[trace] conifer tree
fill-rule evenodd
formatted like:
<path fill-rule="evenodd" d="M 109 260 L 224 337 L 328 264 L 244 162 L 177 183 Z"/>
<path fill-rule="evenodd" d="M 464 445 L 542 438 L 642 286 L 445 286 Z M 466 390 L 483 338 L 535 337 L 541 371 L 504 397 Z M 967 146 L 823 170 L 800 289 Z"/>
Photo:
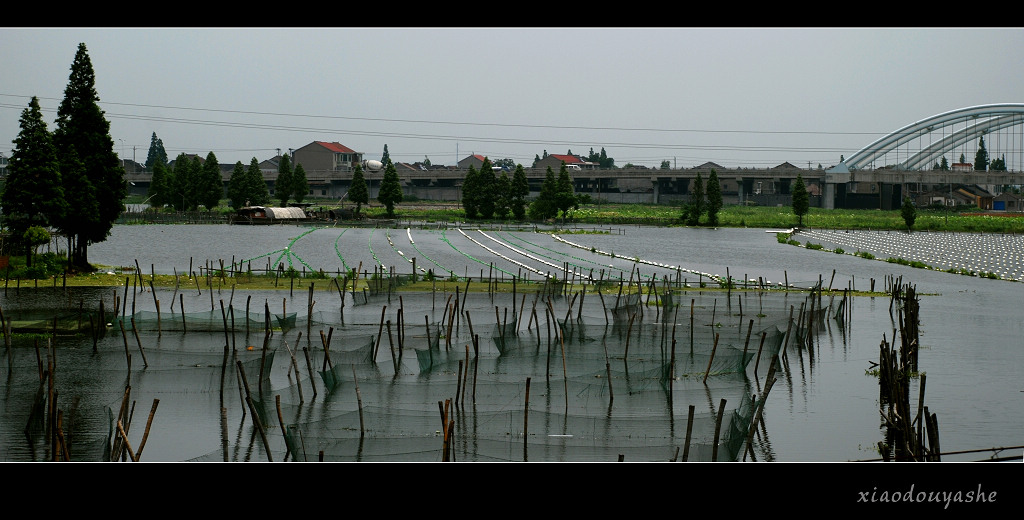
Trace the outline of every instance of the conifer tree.
<path fill-rule="evenodd" d="M 912 230 L 914 224 L 916 220 L 916 210 L 909 196 L 905 196 L 903 202 L 901 209 L 901 215 L 904 220 L 908 230 Z"/>
<path fill-rule="evenodd" d="M 560 169 L 556 186 L 556 190 L 555 203 L 557 210 L 561 212 L 563 219 L 567 218 L 570 210 L 578 208 L 578 201 L 575 195 L 573 181 L 568 172 L 568 168 L 565 162 L 562 162 Z"/>
<path fill-rule="evenodd" d="M 357 164 L 354 169 L 352 181 L 347 195 L 349 200 L 357 205 L 355 212 L 356 216 L 359 215 L 362 204 L 368 204 L 369 200 L 369 193 L 361 165 Z"/>
<path fill-rule="evenodd" d="M 529 210 L 530 217 L 534 219 L 549 219 L 557 216 L 557 181 L 551 166 L 546 169 L 545 179 L 542 183 L 539 195 L 531 204 Z"/>
<path fill-rule="evenodd" d="M 227 193 L 230 205 L 236 209 L 243 207 L 249 198 L 247 193 L 246 172 L 242 163 L 239 160 L 235 165 L 229 180 Z"/>
<path fill-rule="evenodd" d="M 88 268 L 88 245 L 106 240 L 114 224 L 123 210 L 128 188 L 121 162 L 113 148 L 113 139 L 109 136 L 110 125 L 98 104 L 94 73 L 85 45 L 80 43 L 74 59 L 64 97 L 58 109 L 54 141 L 59 154 L 68 153 L 73 147 L 85 168 L 88 181 L 94 186 L 99 216 L 94 226 L 79 231 L 72 254 L 73 264 L 78 267 Z"/>
<path fill-rule="evenodd" d="M 301 164 L 297 164 L 294 168 L 292 182 L 292 194 L 297 203 L 301 203 L 308 194 L 309 187 L 305 171 Z"/>
<path fill-rule="evenodd" d="M 268 204 L 271 201 L 268 187 L 262 171 L 259 166 L 257 159 L 253 157 L 246 172 L 247 182 L 247 197 L 249 206 L 260 206 Z"/>
<path fill-rule="evenodd" d="M 155 171 L 154 169 L 157 164 L 167 165 L 168 159 L 167 154 L 161 139 L 158 138 L 155 132 L 153 132 L 145 166 L 148 171 Z"/>
<path fill-rule="evenodd" d="M 512 184 L 507 172 L 503 170 L 497 179 L 495 185 L 495 190 L 496 195 L 494 212 L 497 217 L 502 220 L 507 219 L 510 213 L 512 201 L 511 185 Z"/>
<path fill-rule="evenodd" d="M 480 170 L 476 188 L 479 212 L 482 219 L 489 219 L 493 218 L 496 207 L 497 194 L 495 189 L 496 181 L 492 164 L 489 159 L 485 157 Z"/>
<path fill-rule="evenodd" d="M 720 183 L 715 169 L 712 169 L 708 180 L 706 191 L 707 199 L 708 225 L 712 226 L 717 226 L 719 221 L 718 214 L 723 205 L 722 193 Z"/>
<path fill-rule="evenodd" d="M 792 191 L 792 207 L 793 211 L 798 217 L 798 225 L 802 227 L 802 222 L 803 216 L 807 214 L 809 210 L 809 195 L 802 177 L 799 173 Z"/>
<path fill-rule="evenodd" d="M 216 209 L 224 195 L 224 191 L 223 180 L 220 171 L 220 167 L 215 154 L 211 151 L 207 156 L 201 167 L 201 191 L 197 202 L 205 206 L 208 211 L 212 211 Z"/>
<path fill-rule="evenodd" d="M 16 241 L 21 240 L 29 228 L 42 226 L 47 227 L 59 223 L 67 210 L 62 183 L 60 163 L 52 136 L 47 129 L 41 113 L 37 97 L 33 97 L 21 116 L 19 133 L 14 142 L 15 146 L 7 168 L 8 173 L 0 199 L 6 223 Z M 31 267 L 31 243 L 23 242 L 26 247 L 26 264 Z"/>
<path fill-rule="evenodd" d="M 479 214 L 479 174 L 474 166 L 470 165 L 463 181 L 462 188 L 462 203 L 467 219 L 476 219 Z"/>
<path fill-rule="evenodd" d="M 974 168 L 977 171 L 984 171 L 988 170 L 989 162 L 989 158 L 988 153 L 985 147 L 984 138 L 980 137 L 975 159 Z"/>
<path fill-rule="evenodd" d="M 526 216 L 526 202 L 529 195 L 529 185 L 522 164 L 518 164 L 514 172 L 512 180 L 511 189 L 510 209 L 514 218 L 521 221 Z"/>
<path fill-rule="evenodd" d="M 385 205 L 387 216 L 390 218 L 394 217 L 394 208 L 395 204 L 401 203 L 403 199 L 403 195 L 400 182 L 395 167 L 389 159 L 385 165 L 385 169 L 377 199 L 381 203 Z"/>
<path fill-rule="evenodd" d="M 156 161 L 152 168 L 152 178 L 147 193 L 148 199 L 151 206 L 155 208 L 159 208 L 167 205 L 170 201 L 171 188 L 170 179 L 170 175 L 167 168 L 166 162 Z"/>
<path fill-rule="evenodd" d="M 698 173 L 694 181 L 690 196 L 689 202 L 685 208 L 686 218 L 687 225 L 694 226 L 699 225 L 701 217 L 705 210 L 705 197 L 703 181 L 700 173 Z"/>
<path fill-rule="evenodd" d="M 280 206 L 286 207 L 289 199 L 291 198 L 293 187 L 293 174 L 291 165 L 288 154 L 282 156 L 279 164 L 278 175 L 276 179 L 274 192 L 276 198 L 280 200 Z"/>
<path fill-rule="evenodd" d="M 76 250 L 76 241 L 84 232 L 98 224 L 99 214 L 95 189 L 88 180 L 85 166 L 79 159 L 76 151 L 72 148 L 61 155 L 61 177 L 68 209 L 64 217 L 55 226 L 60 233 L 66 237 L 68 248 L 68 261 L 70 266 L 72 260 L 71 254 Z"/>

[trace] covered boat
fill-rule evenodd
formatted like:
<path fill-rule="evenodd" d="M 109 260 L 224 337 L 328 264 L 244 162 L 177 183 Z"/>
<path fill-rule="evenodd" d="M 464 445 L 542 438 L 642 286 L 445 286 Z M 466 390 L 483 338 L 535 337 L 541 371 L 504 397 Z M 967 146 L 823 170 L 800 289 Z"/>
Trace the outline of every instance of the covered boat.
<path fill-rule="evenodd" d="M 267 224 L 301 222 L 308 218 L 303 208 L 297 207 L 276 207 L 254 206 L 246 206 L 248 207 L 239 208 L 229 221 L 233 224 Z"/>

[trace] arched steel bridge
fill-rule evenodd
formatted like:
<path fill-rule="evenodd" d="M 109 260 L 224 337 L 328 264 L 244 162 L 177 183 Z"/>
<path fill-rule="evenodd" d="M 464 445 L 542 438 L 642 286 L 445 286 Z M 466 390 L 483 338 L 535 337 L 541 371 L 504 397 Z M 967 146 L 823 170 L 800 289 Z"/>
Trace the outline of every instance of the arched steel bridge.
<path fill-rule="evenodd" d="M 887 159 L 895 153 L 897 160 L 884 165 L 901 170 L 920 170 L 930 168 L 949 152 L 956 153 L 959 149 L 972 163 L 977 147 L 973 146 L 967 151 L 966 145 L 976 143 L 984 136 L 1011 129 L 1000 134 L 1000 141 L 985 143 L 990 159 L 998 158 L 998 148 L 1005 144 L 1019 154 L 1024 147 L 1024 104 L 1005 103 L 973 106 L 942 113 L 916 122 L 899 129 L 875 141 L 845 160 L 846 165 L 850 170 L 866 169 L 876 165 L 879 160 Z M 903 160 L 898 159 L 901 147 L 903 151 Z M 1021 169 L 1018 160 L 1016 169 Z"/>

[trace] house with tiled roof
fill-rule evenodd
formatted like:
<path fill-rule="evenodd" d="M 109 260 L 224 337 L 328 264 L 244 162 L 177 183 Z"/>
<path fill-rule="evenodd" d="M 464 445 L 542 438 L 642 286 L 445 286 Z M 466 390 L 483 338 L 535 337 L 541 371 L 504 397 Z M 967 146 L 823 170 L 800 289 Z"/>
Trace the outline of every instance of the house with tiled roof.
<path fill-rule="evenodd" d="M 363 154 L 337 142 L 316 141 L 294 150 L 292 158 L 293 166 L 300 164 L 307 173 L 312 172 L 345 172 L 353 170 L 356 165 L 361 163 L 363 159 Z"/>
<path fill-rule="evenodd" d="M 534 168 L 545 169 L 550 166 L 556 172 L 560 169 L 563 162 L 570 167 L 576 166 L 581 169 L 589 167 L 594 163 L 585 162 L 580 156 L 565 154 L 549 154 L 533 165 Z"/>
<path fill-rule="evenodd" d="M 473 154 L 463 159 L 458 162 L 458 167 L 461 169 L 467 169 L 471 166 L 478 169 L 482 166 L 484 161 L 486 158 L 485 156 L 478 154 Z"/>

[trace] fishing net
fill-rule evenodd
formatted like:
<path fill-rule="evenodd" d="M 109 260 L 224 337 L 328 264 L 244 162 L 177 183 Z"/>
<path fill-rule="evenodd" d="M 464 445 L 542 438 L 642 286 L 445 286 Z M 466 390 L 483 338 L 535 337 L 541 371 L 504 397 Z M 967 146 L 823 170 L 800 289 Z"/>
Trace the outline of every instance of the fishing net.
<path fill-rule="evenodd" d="M 222 310 L 159 314 L 149 309 L 108 317 L 107 335 L 65 339 L 98 346 L 70 350 L 78 366 L 71 375 L 56 372 L 65 397 L 84 396 L 75 411 L 73 460 L 105 460 L 110 454 L 125 394 L 166 397 L 165 423 L 214 424 L 193 429 L 206 432 L 187 460 L 432 461 L 595 461 L 738 460 L 743 455 L 755 412 L 762 399 L 757 381 L 786 345 L 797 345 L 819 333 L 836 311 L 819 293 L 723 292 L 661 288 L 658 293 L 554 294 L 463 293 L 458 295 L 403 292 L 356 306 L 350 293 L 313 305 L 264 306 L 264 313 L 240 312 L 229 304 Z M 8 392 L 28 405 L 2 410 L 3 423 L 33 432 L 29 460 L 46 451 L 44 396 L 34 351 L 23 347 L 13 359 Z M 137 412 L 130 434 L 136 443 L 144 420 Z M 172 411 L 177 400 L 200 409 Z M 425 315 L 413 325 L 404 315 Z"/>

